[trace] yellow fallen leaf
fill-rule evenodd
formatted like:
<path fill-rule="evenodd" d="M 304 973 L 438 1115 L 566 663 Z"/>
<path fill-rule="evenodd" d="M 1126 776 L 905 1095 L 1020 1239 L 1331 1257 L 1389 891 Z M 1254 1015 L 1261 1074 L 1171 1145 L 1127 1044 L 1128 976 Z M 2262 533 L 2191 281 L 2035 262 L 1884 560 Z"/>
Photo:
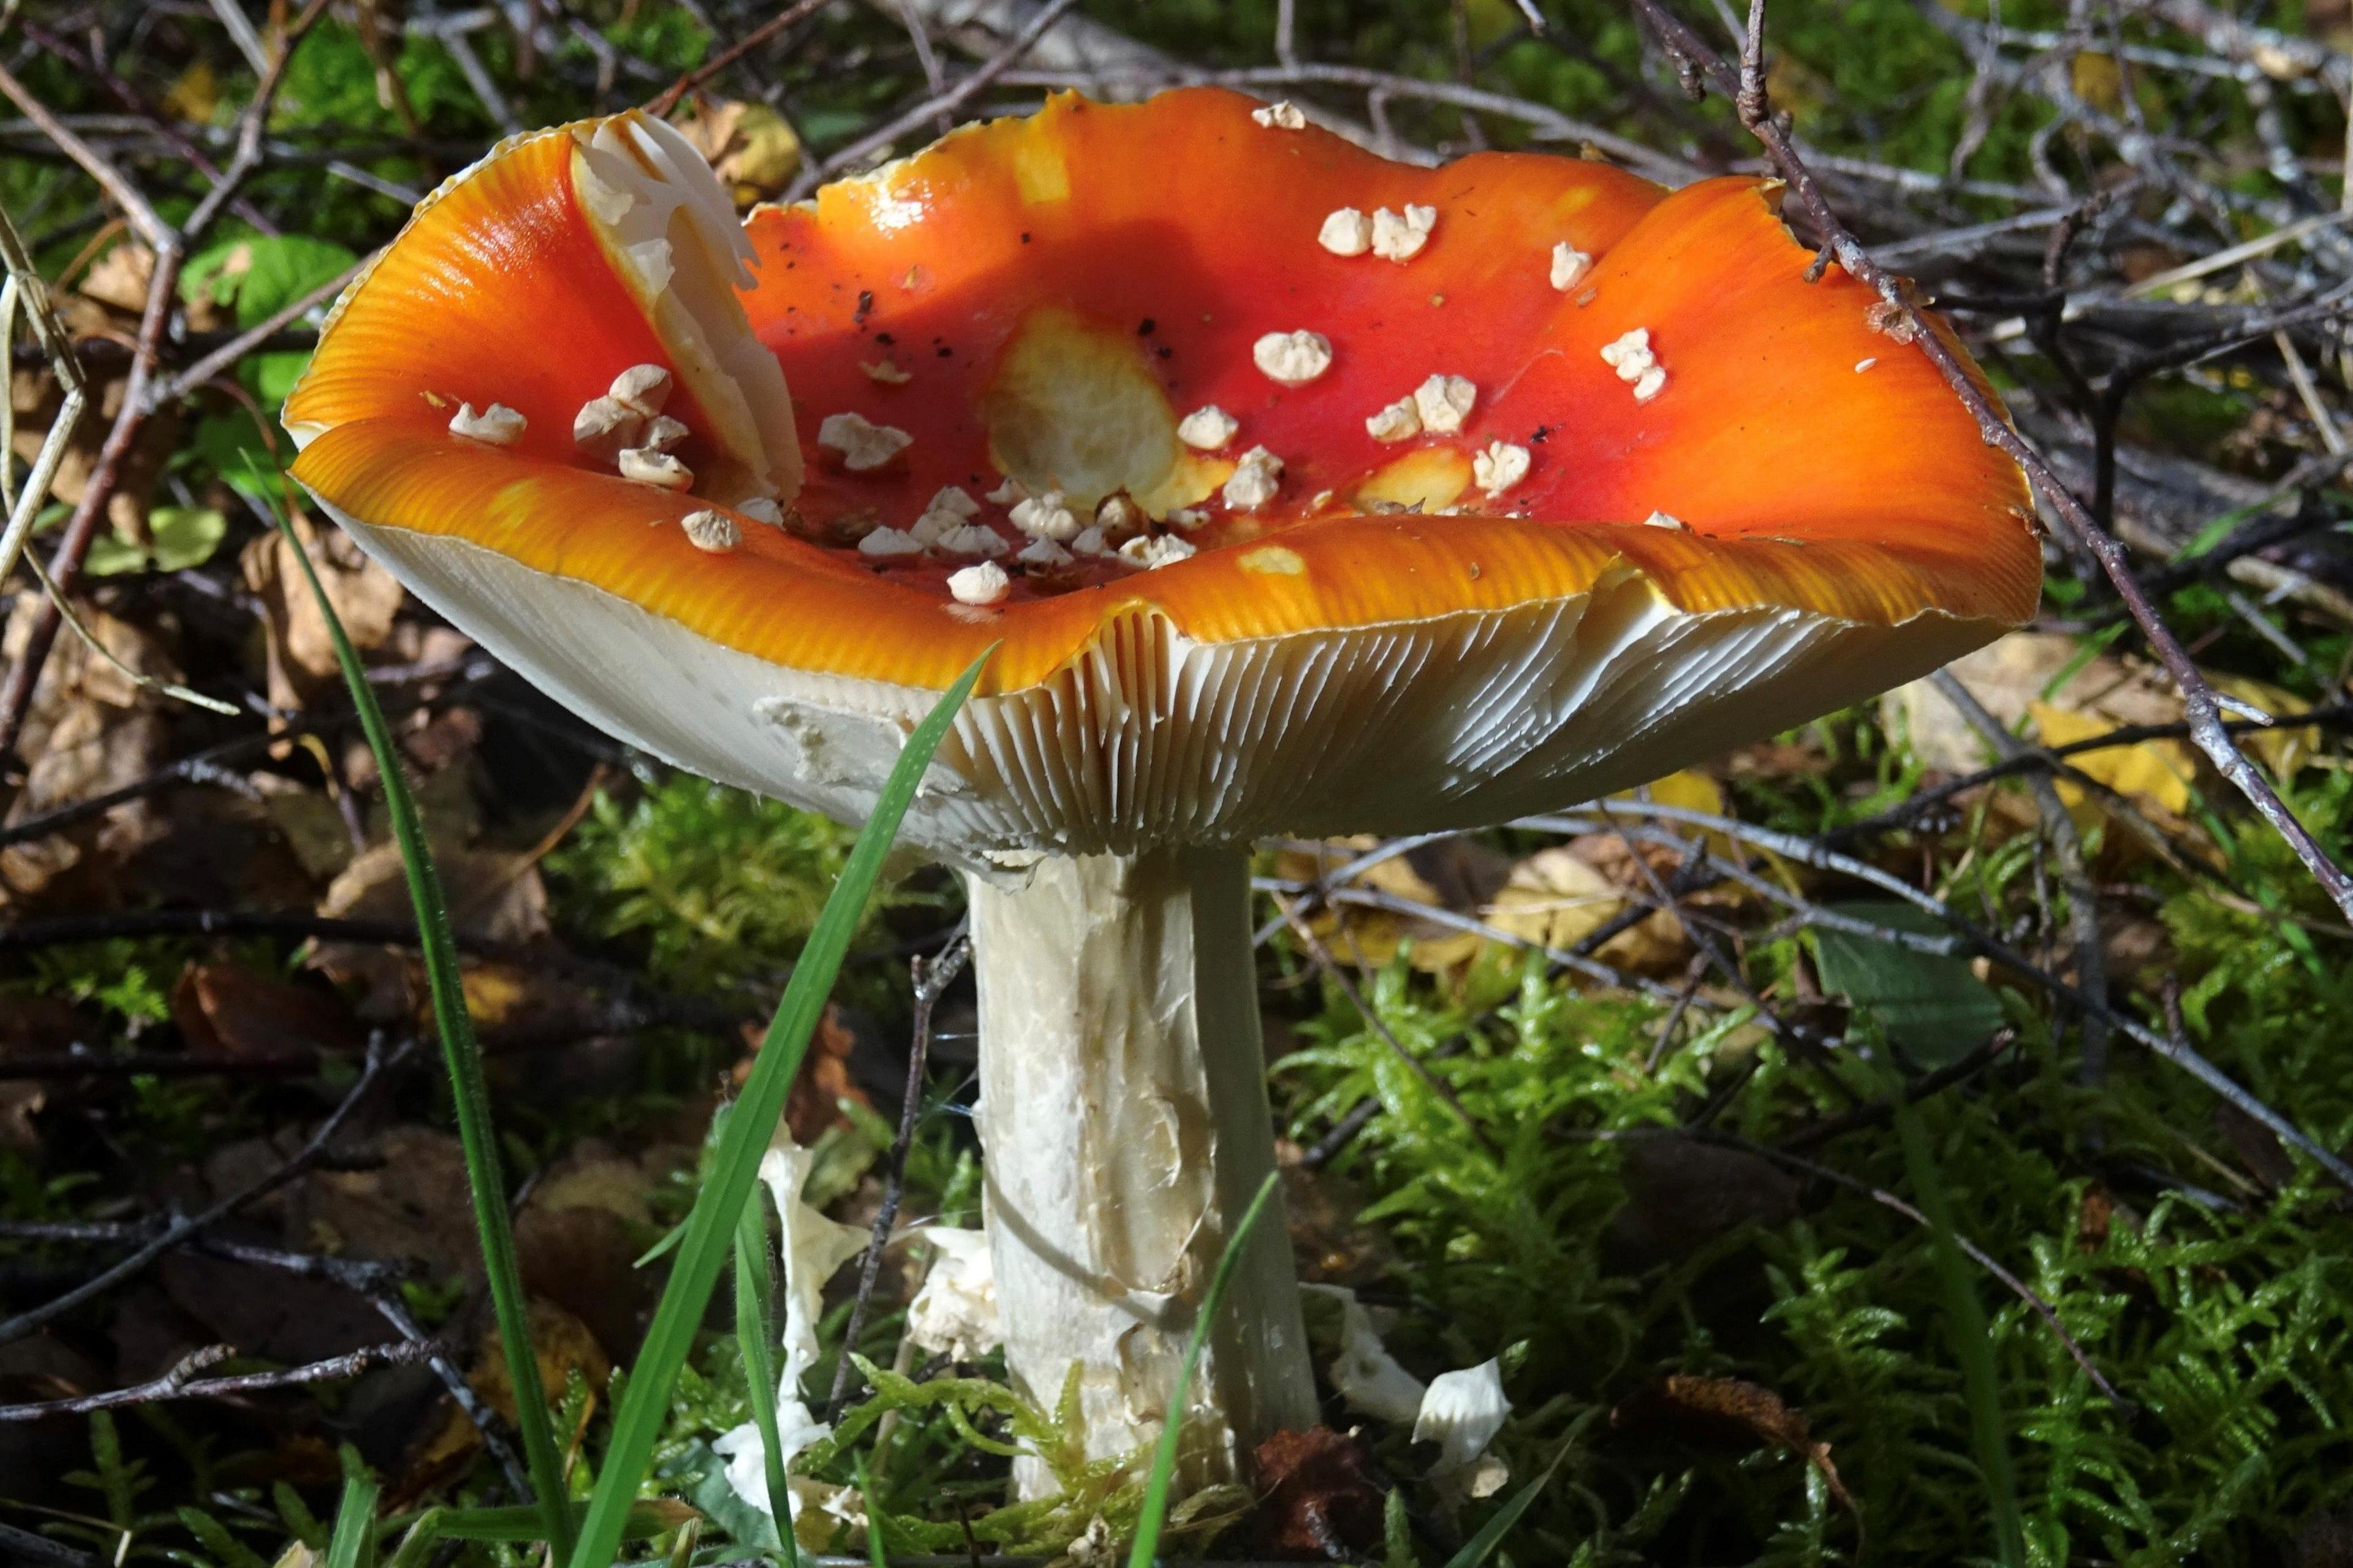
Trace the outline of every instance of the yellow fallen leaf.
<path fill-rule="evenodd" d="M 2196 768 L 2195 756 L 2186 742 L 2162 738 L 2084 752 L 2067 759 L 2073 767 L 2122 795 L 2177 816 L 2188 808 Z M 2041 740 L 2046 746 L 2060 747 L 2104 735 L 2119 726 L 2103 717 L 2038 701 L 2029 704 Z M 2062 797 L 2072 806 L 2083 803 L 2085 792 L 2063 776 L 2057 783 Z"/>

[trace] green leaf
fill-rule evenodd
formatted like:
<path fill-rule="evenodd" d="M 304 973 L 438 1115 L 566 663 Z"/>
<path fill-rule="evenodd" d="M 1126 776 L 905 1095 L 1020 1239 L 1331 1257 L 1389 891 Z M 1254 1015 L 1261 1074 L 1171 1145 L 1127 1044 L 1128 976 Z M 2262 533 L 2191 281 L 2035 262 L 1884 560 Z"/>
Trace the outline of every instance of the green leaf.
<path fill-rule="evenodd" d="M 1265 1212 L 1280 1184 L 1281 1172 L 1270 1172 L 1226 1242 L 1189 1335 L 1187 1349 L 1165 1407 L 1169 1412 L 1184 1412 L 1188 1387 L 1244 1245 Z M 1167 1513 L 1182 1424 L 1180 1418 L 1165 1421 L 1143 1496 L 1136 1533 L 1129 1557 L 1129 1568 L 1152 1568 Z"/>
<path fill-rule="evenodd" d="M 970 666 L 909 736 L 797 963 L 721 1139 L 678 1249 L 678 1257 L 614 1418 L 611 1437 L 579 1540 L 571 1552 L 571 1568 L 609 1568 L 618 1546 L 624 1516 L 642 1480 L 668 1418 L 668 1405 L 720 1272 L 727 1265 L 741 1212 L 756 1185 L 758 1167 L 893 837 L 937 747 L 995 649 L 993 646 Z"/>
<path fill-rule="evenodd" d="M 545 1540 L 543 1514 L 534 1506 L 507 1506 L 439 1510 L 436 1529 L 441 1539 L 533 1544 Z M 624 1526 L 624 1539 L 646 1539 L 677 1527 L 692 1517 L 692 1512 L 675 1501 L 653 1500 L 639 1502 L 632 1508 Z M 576 1522 L 586 1513 L 586 1503 L 575 1502 L 566 1509 Z"/>
<path fill-rule="evenodd" d="M 150 570 L 171 573 L 200 565 L 212 556 L 227 534 L 227 517 L 216 509 L 163 506 L 150 509 L 147 524 L 153 541 L 152 552 L 127 535 L 111 531 L 95 538 L 82 569 L 85 575 L 103 577 Z"/>
<path fill-rule="evenodd" d="M 786 1568 L 797 1568 L 799 1554 L 793 1529 L 777 1416 L 778 1375 L 770 1350 L 771 1322 L 767 1241 L 764 1195 L 756 1185 L 743 1206 L 735 1235 L 735 1324 L 754 1423 L 761 1441 L 773 1542 L 780 1549 Z"/>
<path fill-rule="evenodd" d="M 1999 999 L 1962 957 L 1923 952 L 1867 935 L 1819 927 L 1813 931 L 1817 965 L 1823 989 L 1844 996 L 1858 1010 L 1876 1017 L 1892 1044 L 1922 1067 L 1947 1064 L 1985 1042 L 2006 1020 Z M 1827 906 L 1834 912 L 1895 931 L 1922 935 L 1947 935 L 1950 929 L 1917 907 L 1895 901 L 1860 901 Z"/>
<path fill-rule="evenodd" d="M 447 900 L 391 734 L 355 653 L 305 551 L 272 496 L 269 501 L 273 518 L 301 567 L 328 631 L 379 772 L 386 812 L 397 842 L 415 913 L 436 1026 L 448 1070 L 497 1329 L 508 1368 L 531 1479 L 550 1540 L 561 1555 L 572 1535 L 566 1488 L 530 1333 L 527 1302 L 515 1254 L 506 1188 L 491 1122 L 482 1064 L 464 998 L 459 961 L 447 914 Z M 261 484 L 258 469 L 248 477 Z"/>

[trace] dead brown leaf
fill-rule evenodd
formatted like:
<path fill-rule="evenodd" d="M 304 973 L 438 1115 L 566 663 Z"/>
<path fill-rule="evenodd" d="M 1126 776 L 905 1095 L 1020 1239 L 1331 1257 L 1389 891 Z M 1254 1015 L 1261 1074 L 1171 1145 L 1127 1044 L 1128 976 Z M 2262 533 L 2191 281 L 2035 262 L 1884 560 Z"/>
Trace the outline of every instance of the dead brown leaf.
<path fill-rule="evenodd" d="M 1813 1441 L 1805 1415 L 1767 1387 L 1740 1379 L 1672 1373 L 1610 1414 L 1613 1427 L 1661 1429 L 1684 1440 L 1722 1446 L 1767 1447 L 1799 1456 L 1819 1473 L 1828 1489 L 1862 1524 L 1859 1507 L 1843 1484 L 1831 1455 L 1829 1443 Z"/>
<path fill-rule="evenodd" d="M 675 126 L 705 157 L 741 208 L 779 195 L 798 173 L 803 157 L 800 141 L 785 117 L 769 105 L 730 100 L 696 101 L 692 114 Z"/>
<path fill-rule="evenodd" d="M 1252 1527 L 1259 1552 L 1353 1562 L 1377 1548 L 1382 1540 L 1384 1505 L 1389 1487 L 1374 1458 L 1357 1439 L 1320 1425 L 1304 1431 L 1278 1431 L 1262 1441 L 1255 1450 L 1256 1479 L 1261 1499 Z"/>
<path fill-rule="evenodd" d="M 190 1050 L 233 1056 L 270 1056 L 291 1052 L 355 1050 L 362 1041 L 342 999 L 315 986 L 301 985 L 234 963 L 190 963 L 180 976 L 171 1000 L 172 1016 Z"/>
<path fill-rule="evenodd" d="M 322 689 L 341 683 L 332 637 L 285 537 L 274 531 L 254 538 L 240 557 L 245 582 L 261 602 L 266 630 L 270 702 L 282 708 L 298 709 Z M 397 579 L 370 559 L 339 529 L 322 533 L 299 514 L 292 524 L 353 646 L 364 655 L 385 644 L 405 596 Z"/>

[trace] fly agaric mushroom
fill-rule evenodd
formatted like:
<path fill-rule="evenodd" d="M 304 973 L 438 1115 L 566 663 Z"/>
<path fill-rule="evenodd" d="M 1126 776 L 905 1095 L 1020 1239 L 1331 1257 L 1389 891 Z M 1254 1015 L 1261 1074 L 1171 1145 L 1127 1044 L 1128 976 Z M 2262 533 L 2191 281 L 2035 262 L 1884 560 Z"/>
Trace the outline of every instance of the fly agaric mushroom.
<path fill-rule="evenodd" d="M 505 660 L 616 734 L 689 769 L 852 822 L 864 819 L 909 727 L 981 649 L 1000 645 L 902 829 L 967 874 L 979 990 L 987 1226 L 1012 1376 L 1048 1406 L 1076 1378 L 1079 1443 L 1093 1458 L 1131 1454 L 1157 1432 L 1190 1319 L 1237 1215 L 1274 1163 L 1248 925 L 1246 848 L 1256 836 L 1466 828 L 1618 790 L 1916 677 L 2025 618 L 2041 571 L 2023 484 L 1918 354 L 1897 352 L 1870 292 L 1835 268 L 1820 277 L 1778 220 L 1774 184 L 1727 177 L 1670 193 L 1598 163 L 1484 153 L 1435 171 L 1398 165 L 1218 89 L 1118 108 L 1061 95 L 1032 117 L 962 129 L 923 153 L 735 226 L 716 184 L 674 132 L 635 113 L 517 139 L 437 194 L 338 307 L 285 417 L 303 447 L 294 474 L 379 560 Z M 1260 1436 L 1318 1418 L 1286 1239 L 1273 1222 L 1254 1237 L 1185 1419 L 1187 1482 L 1232 1477 Z M 1386 259 L 1327 242 L 1332 213 L 1413 214 L 1413 252 Z M 652 482 L 642 422 L 669 418 L 681 489 Z M 503 446 L 451 431 L 452 414 L 498 405 L 516 416 Z"/>

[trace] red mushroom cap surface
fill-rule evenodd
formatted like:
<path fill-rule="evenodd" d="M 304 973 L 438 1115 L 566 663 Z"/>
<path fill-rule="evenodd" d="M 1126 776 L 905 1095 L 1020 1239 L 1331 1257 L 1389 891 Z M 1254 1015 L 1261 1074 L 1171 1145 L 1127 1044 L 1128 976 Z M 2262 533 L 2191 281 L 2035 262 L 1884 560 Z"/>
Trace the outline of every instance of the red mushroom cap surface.
<path fill-rule="evenodd" d="M 1813 282 L 1766 181 L 1715 179 L 1671 193 L 1597 162 L 1486 153 L 1431 170 L 1394 163 L 1239 95 L 1204 88 L 1119 107 L 1060 95 L 1034 116 L 964 128 L 921 153 L 733 227 L 715 183 L 669 128 L 633 114 L 516 139 L 439 191 L 339 306 L 284 416 L 304 447 L 293 473 L 373 551 L 465 630 L 607 729 L 698 772 L 854 819 L 871 801 L 907 726 L 984 647 L 1002 645 L 908 820 L 912 837 L 951 855 L 1475 825 L 1620 788 L 1915 678 L 2031 615 L 2042 571 L 2025 485 L 1873 294 L 1835 268 Z M 658 416 L 609 407 L 635 366 L 670 373 Z M 594 435 L 614 420 L 648 445 L 617 457 Z"/>

